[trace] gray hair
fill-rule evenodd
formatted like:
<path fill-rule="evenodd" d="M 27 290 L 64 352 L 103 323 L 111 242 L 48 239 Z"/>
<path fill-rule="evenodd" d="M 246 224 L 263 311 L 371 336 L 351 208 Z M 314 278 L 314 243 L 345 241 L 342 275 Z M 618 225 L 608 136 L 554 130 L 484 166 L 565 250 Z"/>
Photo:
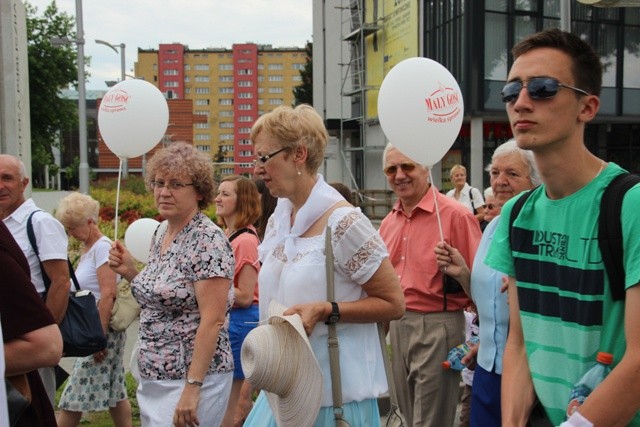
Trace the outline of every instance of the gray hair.
<path fill-rule="evenodd" d="M 386 166 L 386 157 L 389 151 L 395 149 L 401 152 L 401 151 L 390 142 L 388 142 L 385 147 L 383 153 L 382 158 L 383 156 L 383 166 L 382 164 L 383 170 Z M 423 164 L 419 163 L 415 163 L 422 165 L 425 169 L 429 170 L 430 168 Z"/>
<path fill-rule="evenodd" d="M 529 177 L 531 182 L 534 187 L 540 185 L 541 181 L 532 151 L 519 148 L 514 137 L 506 142 L 497 147 L 492 156 L 492 162 L 484 169 L 490 173 L 491 165 L 496 158 L 517 153 L 528 167 L 529 171 Z"/>

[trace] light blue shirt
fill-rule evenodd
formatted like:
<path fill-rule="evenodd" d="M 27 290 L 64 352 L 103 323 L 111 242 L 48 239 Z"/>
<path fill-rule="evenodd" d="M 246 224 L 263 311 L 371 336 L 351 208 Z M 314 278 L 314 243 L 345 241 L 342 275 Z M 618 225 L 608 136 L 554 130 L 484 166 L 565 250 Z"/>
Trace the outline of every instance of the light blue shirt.
<path fill-rule="evenodd" d="M 479 329 L 480 345 L 477 357 L 477 364 L 489 373 L 493 371 L 501 375 L 503 370 L 503 355 L 507 337 L 509 313 L 507 299 L 507 293 L 501 293 L 502 281 L 504 274 L 487 266 L 484 262 L 499 221 L 499 215 L 487 225 L 481 239 L 474 261 L 471 276 L 471 287 L 472 299 L 476 305 L 479 318 Z"/>

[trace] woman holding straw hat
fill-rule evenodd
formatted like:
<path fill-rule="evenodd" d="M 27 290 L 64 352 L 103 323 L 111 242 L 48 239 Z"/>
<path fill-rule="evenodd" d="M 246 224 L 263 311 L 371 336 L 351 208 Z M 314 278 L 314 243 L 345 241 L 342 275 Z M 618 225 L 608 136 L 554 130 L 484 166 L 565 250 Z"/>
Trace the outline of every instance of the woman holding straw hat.
<path fill-rule="evenodd" d="M 304 356 L 304 348 L 308 347 L 319 367 L 321 387 L 308 374 L 314 371 L 311 363 L 303 376 L 310 385 L 292 396 L 261 393 L 245 424 L 249 426 L 266 426 L 285 425 L 281 415 L 288 411 L 299 411 L 300 419 L 306 419 L 302 413 L 312 411 L 312 399 L 320 400 L 320 410 L 307 425 L 334 426 L 331 373 L 327 343 L 328 329 L 326 322 L 337 324 L 344 416 L 351 425 L 378 426 L 380 419 L 376 398 L 388 390 L 376 324 L 398 318 L 404 313 L 404 297 L 384 244 L 374 227 L 361 211 L 350 204 L 317 173 L 323 160 L 328 135 L 321 118 L 311 106 L 302 105 L 294 108 L 282 106 L 260 117 L 252 128 L 251 139 L 254 146 L 256 175 L 264 181 L 272 195 L 279 198 L 277 207 L 269 220 L 263 242 L 258 250 L 262 265 L 259 276 L 260 302 L 260 319 L 272 323 L 274 319 L 299 319 L 301 329 L 308 337 L 308 346 L 296 340 L 282 342 L 301 345 L 295 355 Z M 325 230 L 329 225 L 331 233 L 331 243 L 334 254 L 335 301 L 327 301 L 327 277 L 325 269 Z M 283 311 L 270 309 L 276 304 L 289 307 Z M 243 367 L 246 358 L 243 350 Z M 292 369 L 299 365 L 291 364 Z"/>

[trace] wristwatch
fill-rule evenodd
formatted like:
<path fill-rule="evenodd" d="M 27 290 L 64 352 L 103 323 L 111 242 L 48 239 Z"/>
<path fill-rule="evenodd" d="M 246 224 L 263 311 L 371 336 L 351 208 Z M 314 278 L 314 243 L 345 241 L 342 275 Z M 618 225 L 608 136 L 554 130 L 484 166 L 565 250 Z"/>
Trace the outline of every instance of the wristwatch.
<path fill-rule="evenodd" d="M 332 311 L 329 316 L 325 324 L 329 325 L 337 323 L 340 319 L 340 314 L 338 304 L 335 302 L 331 302 L 332 307 Z"/>
<path fill-rule="evenodd" d="M 186 380 L 187 384 L 196 385 L 196 386 L 201 387 L 203 386 L 203 382 L 198 381 L 194 379 L 189 378 Z"/>

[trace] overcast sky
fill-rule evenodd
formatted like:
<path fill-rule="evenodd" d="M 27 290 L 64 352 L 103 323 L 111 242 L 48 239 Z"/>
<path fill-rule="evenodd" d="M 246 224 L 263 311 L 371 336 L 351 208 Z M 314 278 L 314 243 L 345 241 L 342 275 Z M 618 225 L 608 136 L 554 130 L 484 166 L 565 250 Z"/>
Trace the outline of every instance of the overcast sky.
<path fill-rule="evenodd" d="M 94 39 L 101 39 L 113 45 L 125 44 L 127 74 L 132 74 L 138 48 L 158 48 L 158 44 L 178 42 L 187 45 L 192 49 L 201 49 L 209 47 L 220 47 L 231 48 L 233 43 L 253 42 L 260 44 L 270 44 L 276 47 L 303 47 L 307 41 L 312 41 L 312 0 L 94 0 L 86 0 L 82 2 L 85 39 L 85 56 L 91 56 L 91 65 L 87 68 L 91 75 L 86 86 L 88 90 L 108 90 L 104 80 L 120 80 L 120 56 L 107 46 L 95 43 Z M 56 0 L 58 9 L 76 17 L 76 0 Z M 38 8 L 38 16 L 42 14 L 52 0 L 28 0 L 31 4 Z"/>

